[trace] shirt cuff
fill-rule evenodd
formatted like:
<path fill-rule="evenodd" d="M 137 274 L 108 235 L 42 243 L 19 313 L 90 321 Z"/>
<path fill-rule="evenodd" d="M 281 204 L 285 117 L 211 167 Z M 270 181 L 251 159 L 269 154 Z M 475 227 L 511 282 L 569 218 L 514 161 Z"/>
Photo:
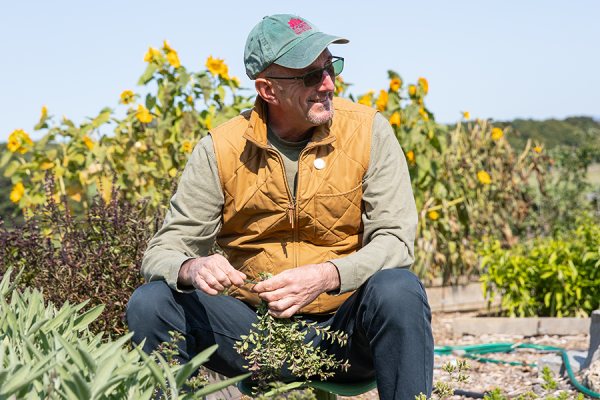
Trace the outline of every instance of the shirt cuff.
<path fill-rule="evenodd" d="M 192 285 L 186 286 L 179 285 L 177 284 L 179 272 L 183 264 L 187 261 L 194 258 L 193 257 L 181 256 L 182 257 L 177 257 L 169 261 L 169 273 L 166 278 L 167 284 L 174 290 L 181 293 L 193 293 L 196 289 Z"/>
<path fill-rule="evenodd" d="M 355 268 L 351 261 L 346 257 L 336 259 L 327 261 L 335 265 L 338 271 L 340 279 L 340 286 L 338 290 L 327 292 L 330 295 L 337 296 L 357 289 L 358 287 L 356 283 L 356 275 Z"/>

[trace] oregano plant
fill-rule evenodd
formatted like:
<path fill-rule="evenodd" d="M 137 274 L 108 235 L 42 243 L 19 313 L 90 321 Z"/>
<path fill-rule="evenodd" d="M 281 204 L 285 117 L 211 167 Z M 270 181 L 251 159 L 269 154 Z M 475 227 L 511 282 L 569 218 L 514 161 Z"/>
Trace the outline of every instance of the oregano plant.
<path fill-rule="evenodd" d="M 277 318 L 268 313 L 269 308 L 267 302 L 262 300 L 257 309 L 258 321 L 253 326 L 249 334 L 241 336 L 241 341 L 236 342 L 234 347 L 248 362 L 247 368 L 252 374 L 252 379 L 257 381 L 258 394 L 262 393 L 270 381 L 276 380 L 280 377 L 282 368 L 286 362 L 293 375 L 307 380 L 313 376 L 318 376 L 322 381 L 334 375 L 334 370 L 338 368 L 347 371 L 349 365 L 348 361 L 341 361 L 317 347 L 312 347 L 312 342 L 304 343 L 307 334 L 314 329 L 317 334 L 333 343 L 337 340 L 343 347 L 347 343 L 348 335 L 339 331 L 331 331 L 329 326 L 325 327 L 318 327 L 315 322 L 306 322 L 296 317 L 288 318 Z M 260 282 L 266 280 L 274 275 L 263 272 L 258 274 Z"/>

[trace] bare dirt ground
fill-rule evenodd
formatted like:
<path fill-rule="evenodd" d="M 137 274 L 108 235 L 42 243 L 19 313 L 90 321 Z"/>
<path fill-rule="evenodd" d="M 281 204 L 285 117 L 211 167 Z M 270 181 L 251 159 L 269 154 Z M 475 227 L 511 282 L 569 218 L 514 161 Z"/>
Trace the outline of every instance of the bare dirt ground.
<path fill-rule="evenodd" d="M 544 383 L 537 368 L 526 365 L 536 363 L 543 354 L 525 349 L 519 349 L 524 350 L 510 353 L 496 353 L 483 356 L 487 358 L 524 363 L 524 366 L 514 366 L 476 361 L 468 359 L 471 369 L 466 373 L 471 376 L 469 382 L 454 385 L 455 389 L 480 393 L 490 391 L 497 387 L 501 389 L 502 393 L 510 398 L 529 391 L 536 393 L 540 399 L 545 398 L 547 393 L 540 385 Z M 452 335 L 452 323 L 454 318 L 458 317 L 475 316 L 477 313 L 435 313 L 432 319 L 432 327 L 435 344 L 443 346 L 456 346 L 485 343 L 502 342 L 518 342 L 560 347 L 571 350 L 587 350 L 589 346 L 589 335 L 565 336 L 544 336 L 524 337 L 520 335 L 482 335 L 477 337 L 468 335 L 455 339 Z M 461 358 L 454 355 L 440 356 L 436 355 L 434 359 L 434 383 L 438 380 L 447 381 L 449 376 L 442 368 L 442 364 Z M 569 398 L 576 398 L 577 393 L 567 380 L 554 377 L 559 384 L 558 391 L 565 391 L 569 393 Z M 359 399 L 370 400 L 379 398 L 376 389 L 359 396 L 346 398 L 340 397 L 342 399 Z M 471 399 L 472 397 L 460 396 L 456 395 L 448 398 L 453 400 L 464 399 Z M 555 392 L 551 395 L 558 396 L 559 392 Z"/>

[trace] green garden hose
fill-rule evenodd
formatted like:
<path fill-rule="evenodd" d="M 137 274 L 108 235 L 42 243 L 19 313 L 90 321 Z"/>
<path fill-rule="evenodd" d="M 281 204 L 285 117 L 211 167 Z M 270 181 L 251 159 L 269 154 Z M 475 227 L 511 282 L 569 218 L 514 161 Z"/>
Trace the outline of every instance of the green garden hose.
<path fill-rule="evenodd" d="M 473 345 L 457 346 L 435 346 L 434 353 L 440 355 L 449 355 L 456 350 L 461 350 L 465 352 L 462 356 L 479 361 L 495 363 L 499 364 L 520 365 L 524 365 L 523 363 L 503 361 L 486 358 L 478 356 L 478 354 L 496 353 L 503 352 L 510 352 L 517 348 L 529 348 L 538 350 L 553 351 L 561 354 L 567 372 L 570 380 L 574 387 L 581 392 L 591 397 L 600 399 L 600 394 L 593 392 L 582 385 L 576 380 L 571 367 L 567 352 L 564 348 L 532 344 L 518 343 L 490 343 Z M 531 367 L 535 367 L 535 364 L 530 364 Z"/>

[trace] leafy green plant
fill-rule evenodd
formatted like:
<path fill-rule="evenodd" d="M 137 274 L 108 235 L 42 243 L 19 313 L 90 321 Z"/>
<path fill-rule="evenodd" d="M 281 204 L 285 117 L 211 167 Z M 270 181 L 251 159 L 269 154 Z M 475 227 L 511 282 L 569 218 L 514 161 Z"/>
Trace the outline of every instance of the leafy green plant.
<path fill-rule="evenodd" d="M 257 307 L 258 322 L 254 324 L 250 333 L 241 337 L 241 341 L 236 342 L 235 348 L 248 362 L 247 369 L 252 372 L 252 379 L 257 380 L 259 394 L 263 393 L 269 382 L 280 377 L 282 367 L 287 361 L 289 370 L 296 376 L 301 377 L 307 380 L 312 376 L 318 376 L 322 381 L 334 375 L 333 369 L 339 368 L 346 371 L 349 366 L 348 362 L 341 361 L 319 349 L 311 346 L 312 342 L 303 343 L 307 334 L 312 328 L 319 335 L 333 342 L 338 341 L 342 346 L 347 343 L 347 335 L 337 331 L 330 331 L 330 327 L 321 328 L 314 323 L 307 323 L 298 318 L 276 318 L 268 313 L 268 303 L 263 300 Z M 259 276 L 260 280 L 266 280 L 274 275 L 262 272 Z"/>
<path fill-rule="evenodd" d="M 532 400 L 537 398 L 540 397 L 536 395 L 535 392 L 531 391 L 529 391 L 518 395 L 516 399 L 517 400 Z"/>
<path fill-rule="evenodd" d="M 78 220 L 71 211 L 66 196 L 58 204 L 51 195 L 44 205 L 36 209 L 32 217 L 10 229 L 0 226 L 0 274 L 4 274 L 10 267 L 14 269 L 23 262 L 26 266 L 20 287 L 32 286 L 41 291 L 46 299 L 60 306 L 66 303 L 77 304 L 90 298 L 87 308 L 103 304 L 103 313 L 90 324 L 93 332 L 103 331 L 118 335 L 126 333 L 125 316 L 126 305 L 134 289 L 144 283 L 139 271 L 146 246 L 161 221 L 161 215 L 149 215 L 147 200 L 132 204 L 116 195 L 118 188 L 115 184 L 111 189 L 113 195 L 111 201 L 106 204 L 99 195 L 92 200 L 84 220 Z M 45 186 L 48 193 L 53 193 L 54 177 L 48 173 L 45 180 Z"/>
<path fill-rule="evenodd" d="M 156 362 L 158 355 L 162 355 L 168 366 L 173 367 L 181 364 L 175 356 L 180 355 L 177 344 L 183 337 L 183 335 L 176 331 L 169 331 L 171 338 L 171 342 L 163 342 L 153 354 Z M 185 384 L 187 392 L 195 392 L 209 384 L 208 375 L 202 367 L 195 372 L 194 372 L 192 377 L 186 380 Z M 167 380 L 163 383 L 158 384 L 152 396 L 154 399 L 163 397 L 163 396 L 170 399 L 175 392 Z"/>
<path fill-rule="evenodd" d="M 435 384 L 434 392 L 438 397 L 439 400 L 447 396 L 452 396 L 454 392 L 453 384 L 460 382 L 468 382 L 470 376 L 462 373 L 471 368 L 466 359 L 456 360 L 456 364 L 451 361 L 443 365 L 443 369 L 450 375 L 450 380 L 447 382 L 443 382 L 439 379 Z M 428 400 L 426 395 L 421 392 L 419 396 L 415 396 L 415 400 Z"/>
<path fill-rule="evenodd" d="M 596 289 L 600 283 L 600 274 L 597 269 L 600 264 L 600 227 L 590 219 L 580 221 L 578 229 L 555 239 L 538 239 L 526 244 L 521 244 L 505 250 L 497 239 L 483 242 L 478 251 L 482 256 L 482 266 L 487 271 L 481 278 L 484 294 L 492 300 L 497 293 L 502 293 L 502 308 L 507 310 L 508 315 L 525 317 L 536 316 L 579 316 L 586 317 L 600 305 L 600 300 L 596 294 Z"/>
<path fill-rule="evenodd" d="M 487 393 L 484 397 L 484 400 L 508 400 L 508 397 L 503 394 L 500 388 L 494 388 L 491 392 Z"/>
<path fill-rule="evenodd" d="M 508 400 L 509 398 L 503 394 L 500 388 L 494 388 L 492 391 L 487 393 L 484 397 L 485 400 Z M 539 398 L 533 391 L 529 391 L 524 393 L 520 394 L 516 397 L 512 399 L 519 400 L 531 400 Z"/>
<path fill-rule="evenodd" d="M 207 386 L 196 391 L 184 393 L 180 391 L 193 373 L 202 365 L 215 350 L 214 346 L 197 355 L 187 364 L 169 363 L 159 352 L 150 357 L 137 347 L 130 351 L 126 345 L 132 334 L 128 334 L 114 340 L 101 334 L 94 335 L 87 327 L 102 313 L 103 305 L 99 305 L 83 313 L 78 313 L 85 307 L 86 302 L 76 305 L 66 302 L 59 309 L 49 301 L 46 306 L 41 292 L 36 289 L 15 290 L 17 281 L 10 283 L 11 272 L 9 268 L 0 282 L 0 399 L 18 398 L 37 399 L 151 399 L 157 387 L 169 386 L 171 399 L 197 399 L 243 379 L 245 375 Z M 166 398 L 164 391 L 158 398 Z M 22 276 L 22 269 L 17 280 Z"/>
<path fill-rule="evenodd" d="M 542 371 L 542 379 L 543 379 L 545 383 L 541 385 L 542 388 L 548 391 L 559 388 L 558 387 L 558 383 L 553 379 L 553 375 L 552 372 L 548 366 L 544 366 L 543 370 Z"/>
<path fill-rule="evenodd" d="M 588 180 L 588 168 L 600 158 L 600 144 L 598 140 L 600 130 L 591 128 L 586 131 L 577 131 L 578 142 L 577 146 L 558 146 L 549 152 L 552 163 L 552 169 L 550 174 L 546 174 L 546 185 L 542 190 L 545 195 L 541 196 L 536 192 L 536 210 L 525 223 L 532 230 L 546 236 L 556 236 L 576 229 L 578 220 L 586 215 L 591 216 L 599 211 L 599 199 L 595 198 L 593 202 L 585 198 L 593 189 Z"/>

